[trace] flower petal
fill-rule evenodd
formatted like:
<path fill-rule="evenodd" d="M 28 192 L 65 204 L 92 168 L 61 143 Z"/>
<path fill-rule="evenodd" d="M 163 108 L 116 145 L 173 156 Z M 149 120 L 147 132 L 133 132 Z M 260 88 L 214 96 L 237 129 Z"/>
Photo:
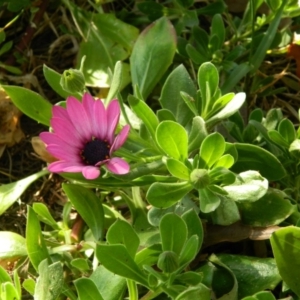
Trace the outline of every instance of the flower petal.
<path fill-rule="evenodd" d="M 73 143 L 73 141 L 68 139 L 66 140 L 65 138 L 64 140 L 60 138 L 57 134 L 48 132 L 41 132 L 39 136 L 44 143 L 48 145 L 54 144 L 57 145 L 61 146 L 62 148 L 69 149 L 69 147 L 74 148 L 79 152 L 81 149 L 82 148 L 80 143 Z"/>
<path fill-rule="evenodd" d="M 120 132 L 116 137 L 110 151 L 110 155 L 111 154 L 122 146 L 125 142 L 127 138 L 128 134 L 130 130 L 130 126 L 129 125 L 125 125 Z"/>
<path fill-rule="evenodd" d="M 108 163 L 107 161 L 106 167 L 110 172 L 121 175 L 122 174 L 126 174 L 129 172 L 130 168 L 129 164 L 124 160 L 120 158 L 116 157 L 114 158 L 112 158 Z"/>
<path fill-rule="evenodd" d="M 106 111 L 103 102 L 100 100 L 95 100 L 94 105 L 93 127 L 93 131 L 94 129 L 96 132 L 96 137 L 102 140 L 106 139 L 107 137 L 107 120 Z"/>
<path fill-rule="evenodd" d="M 83 176 L 87 179 L 95 179 L 100 176 L 100 169 L 96 167 L 92 166 L 85 166 L 84 168 L 83 166 L 82 172 Z"/>
<path fill-rule="evenodd" d="M 77 165 L 72 162 L 61 161 L 57 161 L 48 165 L 48 170 L 51 172 L 57 173 L 64 172 L 81 172 L 84 167 L 83 165 L 77 164 Z"/>
<path fill-rule="evenodd" d="M 58 105 L 54 105 L 52 109 L 52 116 L 54 117 L 63 118 L 61 119 L 66 119 L 70 122 L 72 121 L 70 120 L 66 109 Z"/>
<path fill-rule="evenodd" d="M 77 162 L 81 162 L 82 160 L 79 154 L 78 150 L 77 150 L 74 148 L 70 147 L 67 149 L 62 148 L 60 145 L 51 144 L 46 147 L 46 148 L 49 153 L 60 160 Z"/>
<path fill-rule="evenodd" d="M 93 119 L 94 113 L 94 103 L 95 101 L 93 97 L 88 93 L 84 93 L 82 100 L 82 103 L 88 117 L 90 121 Z"/>
<path fill-rule="evenodd" d="M 92 137 L 91 123 L 87 113 L 86 112 L 81 102 L 79 101 L 75 98 L 71 96 L 67 98 L 67 111 L 72 123 L 81 137 L 82 137 L 86 140 L 90 140 Z"/>
<path fill-rule="evenodd" d="M 107 125 L 108 123 L 107 138 L 109 143 L 112 144 L 115 130 L 119 121 L 120 113 L 120 107 L 118 102 L 119 101 L 115 99 L 108 104 L 106 115 L 107 113 Z"/>
<path fill-rule="evenodd" d="M 79 145 L 83 142 L 82 139 L 76 130 L 72 123 L 69 122 L 64 119 L 53 117 L 50 122 L 55 134 L 64 140 L 68 140 L 72 141 L 75 145 Z"/>

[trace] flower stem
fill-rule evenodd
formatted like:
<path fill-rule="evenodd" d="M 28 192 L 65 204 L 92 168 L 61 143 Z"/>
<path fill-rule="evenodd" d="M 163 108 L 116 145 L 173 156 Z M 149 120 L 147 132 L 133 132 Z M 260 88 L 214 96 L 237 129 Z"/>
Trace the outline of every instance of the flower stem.
<path fill-rule="evenodd" d="M 132 280 L 128 279 L 127 280 L 127 285 L 129 293 L 129 300 L 138 300 L 138 292 L 136 282 Z"/>

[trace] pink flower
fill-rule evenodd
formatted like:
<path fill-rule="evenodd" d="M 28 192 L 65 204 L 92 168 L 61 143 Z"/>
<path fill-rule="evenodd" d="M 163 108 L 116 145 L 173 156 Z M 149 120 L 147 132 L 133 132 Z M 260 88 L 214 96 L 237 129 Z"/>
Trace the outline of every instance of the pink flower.
<path fill-rule="evenodd" d="M 128 163 L 124 160 L 118 157 L 112 157 L 113 152 L 122 146 L 126 140 L 130 129 L 129 125 L 124 126 L 118 135 L 115 137 L 115 131 L 119 122 L 120 112 L 119 104 L 117 100 L 112 100 L 106 109 L 101 100 L 96 100 L 89 94 L 85 92 L 82 102 L 71 96 L 67 98 L 66 105 L 66 109 L 59 106 L 54 106 L 52 111 L 53 115 L 51 121 L 51 126 L 54 132 L 41 132 L 40 137 L 45 144 L 48 152 L 59 160 L 48 165 L 48 170 L 55 173 L 66 172 L 81 172 L 86 179 L 96 179 L 100 174 L 100 166 L 105 165 L 110 172 L 117 174 L 124 174 L 128 173 L 130 168 Z"/>

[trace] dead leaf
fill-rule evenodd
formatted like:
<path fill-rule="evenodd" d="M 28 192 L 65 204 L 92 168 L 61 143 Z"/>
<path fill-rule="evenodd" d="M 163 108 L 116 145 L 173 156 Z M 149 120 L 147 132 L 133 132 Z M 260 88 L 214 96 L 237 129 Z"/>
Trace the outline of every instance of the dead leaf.
<path fill-rule="evenodd" d="M 39 158 L 46 162 L 50 163 L 58 160 L 54 157 L 46 150 L 46 146 L 44 142 L 37 136 L 36 137 L 32 137 L 31 142 L 32 146 L 38 157 Z"/>
<path fill-rule="evenodd" d="M 296 74 L 299 79 L 300 77 L 300 45 L 291 43 L 293 44 L 290 44 L 287 50 L 287 56 L 292 58 L 296 60 L 296 66 L 297 66 L 296 70 Z"/>
<path fill-rule="evenodd" d="M 24 134 L 20 127 L 20 117 L 22 114 L 20 110 L 14 106 L 11 100 L 5 92 L 4 90 L 0 89 L 0 158 L 3 153 L 6 146 L 10 147 L 19 142 L 24 138 Z"/>

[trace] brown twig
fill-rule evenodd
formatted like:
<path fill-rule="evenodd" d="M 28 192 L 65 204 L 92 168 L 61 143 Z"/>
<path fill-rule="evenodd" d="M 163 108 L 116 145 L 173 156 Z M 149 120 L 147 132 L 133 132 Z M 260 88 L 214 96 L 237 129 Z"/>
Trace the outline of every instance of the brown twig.
<path fill-rule="evenodd" d="M 228 226 L 212 225 L 206 225 L 206 234 L 204 242 L 204 247 L 206 247 L 217 244 L 223 242 L 237 242 L 248 238 L 252 240 L 262 240 L 269 239 L 272 233 L 281 228 L 277 226 L 261 227 L 255 227 L 247 225 L 238 222 Z"/>

